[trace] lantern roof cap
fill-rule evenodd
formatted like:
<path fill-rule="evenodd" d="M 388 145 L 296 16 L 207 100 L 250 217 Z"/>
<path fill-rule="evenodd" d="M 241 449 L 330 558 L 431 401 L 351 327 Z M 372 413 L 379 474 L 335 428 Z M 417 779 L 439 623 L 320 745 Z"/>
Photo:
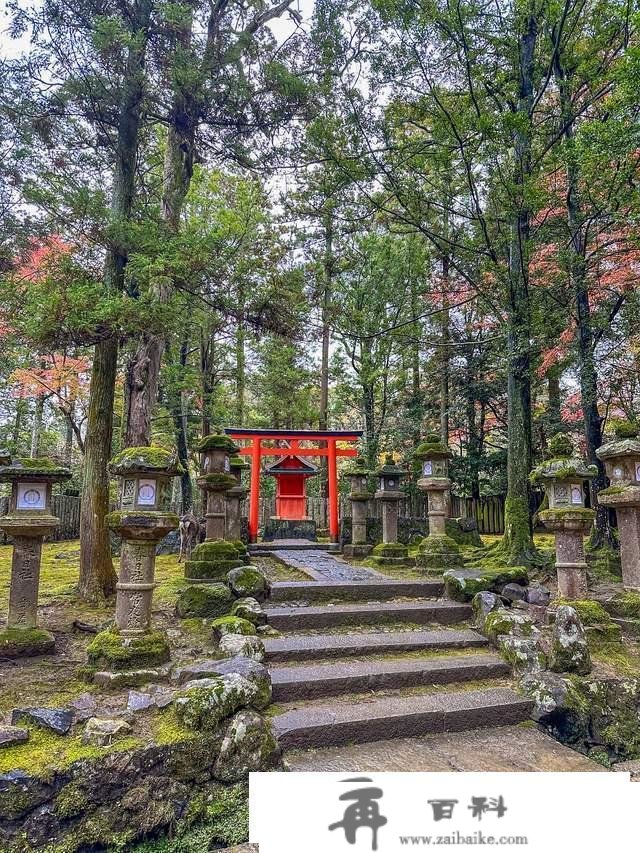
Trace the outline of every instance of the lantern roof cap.
<path fill-rule="evenodd" d="M 319 472 L 319 468 L 308 462 L 304 459 L 294 454 L 285 454 L 266 467 L 264 473 L 268 475 L 295 475 L 304 474 L 312 476 Z M 293 460 L 295 465 L 288 467 L 285 464 L 289 460 Z"/>
<path fill-rule="evenodd" d="M 453 456 L 447 444 L 442 439 L 439 433 L 429 433 L 425 436 L 425 440 L 418 445 L 414 451 L 413 456 L 415 460 L 422 461 L 437 458 L 450 458 Z"/>
<path fill-rule="evenodd" d="M 44 480 L 55 482 L 71 479 L 72 473 L 68 467 L 59 465 L 56 461 L 49 458 L 41 457 L 36 458 L 12 457 L 5 449 L 0 449 L 0 481 L 4 482 L 21 479 Z"/>
<path fill-rule="evenodd" d="M 405 471 L 396 465 L 391 454 L 387 454 L 383 466 L 378 469 L 375 473 L 379 476 L 395 476 L 399 478 L 405 476 Z"/>
<path fill-rule="evenodd" d="M 249 463 L 242 458 L 238 456 L 234 456 L 234 457 L 230 459 L 230 464 L 231 468 L 236 469 L 245 470 L 251 467 Z"/>
<path fill-rule="evenodd" d="M 202 437 L 196 446 L 197 451 L 204 452 L 211 450 L 220 450 L 225 451 L 230 455 L 237 455 L 240 449 L 228 435 L 219 432 Z"/>
<path fill-rule="evenodd" d="M 599 459 L 603 460 L 621 456 L 640 455 L 640 440 L 636 438 L 625 438 L 623 439 L 616 439 L 604 444 L 596 450 L 596 454 Z"/>
<path fill-rule="evenodd" d="M 530 476 L 530 480 L 534 483 L 544 480 L 561 480 L 574 478 L 587 479 L 591 479 L 597 476 L 598 471 L 596 465 L 590 465 L 583 459 L 576 457 L 556 457 L 556 458 L 545 460 L 533 470 Z"/>
<path fill-rule="evenodd" d="M 175 449 L 170 449 L 154 446 L 150 447 L 144 446 L 126 448 L 112 458 L 109 464 L 109 471 L 115 475 L 124 476 L 130 474 L 163 474 L 169 476 L 175 476 L 181 474 L 184 470 L 177 457 Z"/>
<path fill-rule="evenodd" d="M 375 473 L 375 472 L 368 468 L 366 459 L 359 456 L 354 459 L 352 464 L 343 469 L 342 474 L 347 477 L 366 476 Z"/>

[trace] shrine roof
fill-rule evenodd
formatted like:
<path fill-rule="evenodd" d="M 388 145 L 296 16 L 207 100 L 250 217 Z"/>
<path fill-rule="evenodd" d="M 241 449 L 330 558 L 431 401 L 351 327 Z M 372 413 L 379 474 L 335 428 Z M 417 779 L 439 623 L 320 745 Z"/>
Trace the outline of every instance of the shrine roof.
<path fill-rule="evenodd" d="M 281 474 L 285 475 L 292 474 L 304 474 L 313 475 L 319 473 L 319 468 L 315 466 L 294 454 L 285 454 L 269 466 L 266 466 L 264 473 L 270 475 L 276 475 Z M 289 459 L 294 460 L 298 463 L 297 467 L 285 467 L 284 463 Z"/>
<path fill-rule="evenodd" d="M 340 440 L 360 438 L 363 434 L 363 430 L 331 430 L 327 431 L 315 430 L 293 430 L 271 429 L 227 428 L 224 432 L 230 436 L 236 436 L 240 438 L 253 436 L 265 438 L 290 438 L 312 440 L 335 439 Z"/>

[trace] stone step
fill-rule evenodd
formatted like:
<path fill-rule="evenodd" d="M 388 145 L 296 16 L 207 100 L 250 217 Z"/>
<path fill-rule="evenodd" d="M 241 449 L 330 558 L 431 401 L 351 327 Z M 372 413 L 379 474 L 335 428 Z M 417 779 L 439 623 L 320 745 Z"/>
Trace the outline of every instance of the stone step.
<path fill-rule="evenodd" d="M 267 661 L 280 661 L 307 660 L 348 656 L 361 656 L 369 654 L 386 654 L 475 647 L 486 647 L 489 643 L 483 636 L 472 630 L 441 630 L 439 631 L 412 631 L 292 636 L 281 638 L 264 638 Z"/>
<path fill-rule="evenodd" d="M 508 688 L 495 688 L 490 690 L 450 692 L 436 694 L 388 697 L 348 704 L 340 703 L 290 710 L 273 718 L 274 733 L 283 749 L 326 747 L 403 737 L 414 737 L 430 733 L 459 731 L 468 729 L 514 725 L 527 719 L 533 706 L 533 702 L 520 696 Z"/>
<path fill-rule="evenodd" d="M 415 624 L 453 624 L 471 618 L 472 610 L 470 605 L 447 601 L 416 601 L 408 602 L 349 604 L 323 606 L 268 608 L 266 610 L 269 625 L 279 630 L 299 630 L 350 625 L 368 625 L 393 622 L 407 622 Z"/>
<path fill-rule="evenodd" d="M 283 702 L 331 696 L 348 693 L 361 693 L 373 690 L 398 689 L 430 685 L 501 678 L 510 674 L 510 667 L 497 655 L 459 656 L 427 659 L 363 660 L 318 665 L 272 668 L 271 672 L 274 702 Z"/>
<path fill-rule="evenodd" d="M 339 553 L 340 547 L 338 543 L 323 543 L 307 540 L 272 540 L 274 541 L 256 543 L 248 545 L 248 550 L 250 554 L 263 555 L 269 555 L 273 550 L 292 551 L 314 551 L 334 553 Z"/>
<path fill-rule="evenodd" d="M 365 601 L 398 598 L 438 598 L 443 594 L 444 586 L 442 582 L 437 580 L 426 581 L 418 580 L 381 580 L 380 581 L 344 582 L 328 583 L 317 581 L 276 582 L 272 586 L 270 602 L 295 601 L 318 601 L 332 599 Z"/>

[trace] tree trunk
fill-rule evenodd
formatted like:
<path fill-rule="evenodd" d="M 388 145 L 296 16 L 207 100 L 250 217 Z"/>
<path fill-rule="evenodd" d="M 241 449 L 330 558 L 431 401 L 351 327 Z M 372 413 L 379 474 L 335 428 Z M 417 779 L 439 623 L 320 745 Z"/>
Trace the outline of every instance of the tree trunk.
<path fill-rule="evenodd" d="M 79 596 L 87 601 L 97 602 L 114 593 L 117 579 L 112 560 L 109 531 L 104 520 L 109 510 L 109 490 L 110 480 L 107 466 L 111 455 L 113 412 L 118 351 L 118 344 L 116 338 L 110 338 L 95 346 L 92 372 L 83 468 L 83 482 L 80 525 L 80 565 Z"/>
<path fill-rule="evenodd" d="M 527 181 L 531 174 L 531 132 L 535 51 L 538 34 L 536 11 L 530 10 L 526 19 L 526 29 L 520 37 L 519 95 L 517 109 L 520 128 L 514 134 L 514 197 L 509 255 L 508 286 L 509 291 L 507 348 L 508 364 L 507 399 L 508 403 L 507 494 L 505 505 L 505 530 L 503 545 L 511 565 L 529 564 L 535 555 L 529 509 L 529 477 L 532 459 L 531 389 L 531 363 L 530 342 L 532 337 L 528 277 L 528 245 L 530 225 L 530 213 L 526 199 Z"/>
<path fill-rule="evenodd" d="M 567 156 L 566 176 L 567 186 L 566 207 L 570 239 L 568 249 L 569 274 L 575 297 L 580 388 L 587 461 L 598 468 L 598 474 L 591 484 L 592 505 L 596 510 L 595 528 L 591 538 L 591 547 L 597 547 L 606 544 L 618 547 L 610 528 L 608 508 L 598 505 L 597 493 L 607 486 L 604 465 L 595 454 L 602 443 L 602 420 L 598 408 L 597 369 L 595 359 L 593 334 L 589 301 L 586 254 L 587 248 L 585 224 L 580 194 L 580 167 L 577 160 L 574 142 L 574 121 L 570 90 L 560 48 L 556 44 L 554 71 L 559 90 L 561 111 Z"/>
<path fill-rule="evenodd" d="M 449 348 L 450 330 L 449 326 L 450 320 L 448 304 L 449 272 L 449 257 L 443 254 L 442 261 L 442 300 L 441 327 L 440 384 L 440 428 L 441 438 L 444 443 L 448 445 L 449 433 L 449 381 L 450 365 Z"/>
<path fill-rule="evenodd" d="M 109 535 L 105 519 L 109 509 L 109 476 L 107 466 L 111 453 L 113 418 L 118 352 L 118 340 L 112 337 L 99 342 L 95 348 L 90 388 L 84 462 L 84 478 L 81 503 L 80 532 L 80 561 L 79 594 L 85 600 L 96 602 L 113 593 L 116 581 L 111 555 Z M 152 2 L 148 0 L 140 0 L 134 7 L 130 24 L 132 37 L 127 59 L 119 117 L 116 158 L 114 173 L 111 207 L 112 221 L 121 227 L 131 216 L 135 187 L 135 170 L 137 155 L 142 101 L 145 81 L 144 67 Z M 105 261 L 104 282 L 106 291 L 117 292 L 123 290 L 127 253 L 125 246 L 116 244 L 109 249 Z"/>
<path fill-rule="evenodd" d="M 178 459 L 184 470 L 180 478 L 181 490 L 181 505 L 183 514 L 193 509 L 193 487 L 189 469 L 187 414 L 184 391 L 173 389 L 169 399 L 169 405 L 174 425 L 174 429 Z M 181 343 L 179 360 L 182 376 L 186 367 L 189 343 L 188 332 Z"/>
<path fill-rule="evenodd" d="M 246 334 L 244 317 L 245 305 L 245 293 L 244 284 L 241 283 L 238 288 L 238 316 L 235 340 L 236 362 L 235 370 L 236 376 L 236 391 L 235 422 L 238 427 L 243 427 L 245 418 L 246 370 L 246 354 L 245 350 Z"/>
<path fill-rule="evenodd" d="M 43 394 L 39 394 L 35 399 L 34 414 L 31 437 L 30 457 L 35 459 L 38 455 L 40 443 L 40 438 L 42 427 L 44 408 L 45 398 Z"/>
<path fill-rule="evenodd" d="M 195 149 L 195 130 L 198 113 L 189 87 L 177 84 L 174 92 L 166 143 L 163 180 L 162 215 L 170 233 L 178 234 L 182 209 L 192 180 Z M 128 379 L 129 402 L 125 442 L 127 446 L 149 445 L 151 441 L 151 416 L 158 397 L 160 369 L 166 342 L 165 336 L 161 334 L 149 334 L 142 337 L 130 368 Z M 177 43 L 185 51 L 190 47 L 193 21 L 190 14 L 183 28 L 178 34 Z M 161 303 L 167 303 L 172 290 L 163 280 L 154 287 L 156 300 Z"/>

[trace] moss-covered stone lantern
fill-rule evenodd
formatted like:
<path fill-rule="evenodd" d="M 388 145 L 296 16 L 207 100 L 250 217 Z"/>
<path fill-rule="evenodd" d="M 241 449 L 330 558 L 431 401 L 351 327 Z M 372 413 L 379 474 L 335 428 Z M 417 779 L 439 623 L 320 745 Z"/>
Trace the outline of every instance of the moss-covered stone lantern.
<path fill-rule="evenodd" d="M 179 518 L 170 508 L 173 478 L 183 472 L 174 451 L 158 447 L 130 447 L 116 455 L 109 464 L 110 472 L 121 479 L 120 496 L 120 508 L 107 516 L 107 526 L 122 537 L 119 578 L 116 587 L 115 629 L 98 634 L 88 648 L 89 662 L 108 669 L 134 669 L 144 661 L 144 665 L 159 664 L 169 659 L 169 645 L 162 632 L 152 630 L 151 615 L 155 568 L 156 547 L 159 541 L 179 526 Z"/>
<path fill-rule="evenodd" d="M 246 554 L 246 547 L 242 539 L 242 505 L 246 495 L 246 490 L 242 484 L 242 472 L 249 469 L 250 465 L 238 456 L 232 456 L 230 460 L 230 471 L 235 479 L 235 485 L 225 492 L 226 508 L 226 526 L 225 538 L 234 544 L 241 555 Z"/>
<path fill-rule="evenodd" d="M 192 582 L 203 583 L 213 583 L 223 581 L 230 570 L 245 565 L 246 550 L 239 537 L 234 537 L 234 541 L 228 541 L 227 526 L 227 508 L 226 493 L 238 487 L 238 478 L 232 468 L 232 459 L 238 455 L 239 449 L 229 437 L 222 433 L 216 433 L 204 437 L 196 447 L 203 455 L 202 472 L 197 482 L 206 494 L 206 540 L 194 548 L 189 559 L 185 564 L 185 577 Z"/>
<path fill-rule="evenodd" d="M 0 482 L 10 482 L 12 487 L 8 514 L 0 518 L 0 529 L 13 538 L 13 551 L 6 630 L 0 631 L 0 657 L 14 657 L 44 654 L 54 651 L 55 643 L 53 635 L 37 626 L 37 609 L 42 546 L 44 538 L 52 534 L 59 523 L 52 510 L 52 490 L 54 484 L 69 479 L 72 472 L 48 459 L 11 458 L 6 451 L 0 451 Z"/>
<path fill-rule="evenodd" d="M 351 558 L 359 558 L 366 557 L 372 552 L 372 546 L 367 543 L 367 508 L 369 500 L 373 498 L 373 494 L 369 489 L 368 482 L 371 472 L 367 468 L 365 459 L 357 458 L 352 467 L 345 469 L 342 474 L 350 483 L 350 490 L 349 499 L 351 503 L 352 513 L 351 543 L 344 546 L 343 551 L 344 555 Z"/>
<path fill-rule="evenodd" d="M 197 483 L 206 494 L 206 540 L 221 540 L 225 538 L 226 528 L 225 493 L 237 485 L 237 479 L 231 471 L 231 457 L 238 455 L 239 449 L 227 435 L 220 433 L 216 433 L 202 438 L 196 449 L 202 454 L 202 471 Z"/>
<path fill-rule="evenodd" d="M 418 446 L 414 452 L 414 458 L 420 466 L 420 475 L 416 486 L 428 496 L 428 513 L 429 535 L 421 542 L 416 560 L 416 565 L 429 571 L 441 572 L 448 569 L 463 567 L 463 560 L 458 544 L 446 533 L 446 523 L 450 498 L 451 482 L 449 478 L 449 461 L 453 454 L 437 433 L 427 434 L 424 442 Z"/>
<path fill-rule="evenodd" d="M 404 471 L 395 464 L 392 455 L 387 455 L 383 466 L 375 473 L 378 478 L 378 488 L 374 496 L 382 505 L 383 542 L 374 548 L 371 559 L 378 565 L 382 566 L 401 565 L 406 563 L 408 556 L 408 548 L 398 543 L 398 505 L 403 496 L 400 486 L 401 480 L 406 476 Z"/>
<path fill-rule="evenodd" d="M 626 422 L 620 422 L 615 425 L 615 437 L 597 449 L 596 455 L 604 462 L 606 473 L 610 481 L 609 487 L 598 494 L 599 503 L 615 510 L 619 535 L 623 582 L 625 588 L 636 590 L 640 588 L 640 425 Z"/>
<path fill-rule="evenodd" d="M 595 512 L 585 507 L 585 482 L 597 476 L 597 468 L 574 455 L 573 443 L 565 434 L 557 434 L 549 441 L 549 448 L 552 458 L 544 461 L 532 472 L 531 481 L 544 487 L 549 507 L 539 512 L 539 517 L 543 524 L 555 534 L 556 564 L 559 597 L 573 600 L 584 599 L 587 595 L 587 568 L 584 551 L 584 536 L 589 532 L 595 517 Z"/>

